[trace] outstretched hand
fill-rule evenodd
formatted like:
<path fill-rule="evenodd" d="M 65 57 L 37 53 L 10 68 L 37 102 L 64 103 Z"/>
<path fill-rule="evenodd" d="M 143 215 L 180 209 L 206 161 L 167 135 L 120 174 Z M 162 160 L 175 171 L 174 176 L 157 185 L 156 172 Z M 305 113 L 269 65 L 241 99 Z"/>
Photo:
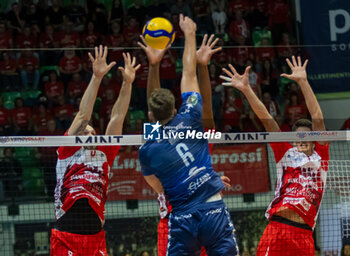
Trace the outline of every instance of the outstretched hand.
<path fill-rule="evenodd" d="M 141 35 L 140 34 L 140 38 L 142 42 L 138 42 L 138 44 L 145 52 L 151 65 L 156 65 L 154 64 L 160 63 L 165 53 L 170 47 L 171 45 L 168 46 L 164 49 L 155 49 L 149 46 L 146 42 L 145 38 Z"/>
<path fill-rule="evenodd" d="M 299 83 L 302 79 L 303 80 L 307 79 L 306 67 L 308 62 L 308 60 L 305 61 L 303 65 L 300 56 L 297 57 L 297 62 L 295 56 L 292 56 L 292 63 L 287 57 L 286 61 L 292 72 L 293 73 L 289 75 L 284 73 L 280 75 L 281 76 L 295 81 Z"/>
<path fill-rule="evenodd" d="M 243 75 L 238 74 L 235 68 L 230 64 L 229 65 L 230 70 L 229 70 L 225 68 L 222 69 L 224 73 L 225 73 L 229 76 L 225 76 L 221 75 L 220 78 L 227 82 L 221 83 L 225 86 L 232 86 L 239 90 L 243 92 L 248 89 L 250 88 L 249 79 L 249 71 L 251 67 L 249 65 L 246 69 Z"/>
<path fill-rule="evenodd" d="M 230 178 L 226 176 L 221 176 L 221 178 L 220 176 L 221 180 L 224 184 L 226 188 L 229 188 L 231 186 L 230 182 L 231 182 Z"/>
<path fill-rule="evenodd" d="M 136 63 L 136 59 L 134 56 L 131 61 L 131 57 L 130 53 L 125 54 L 124 52 L 123 55 L 125 66 L 124 68 L 122 67 L 117 68 L 122 72 L 124 82 L 128 84 L 132 84 L 135 78 L 135 74 L 138 69 L 139 69 L 141 65 L 140 64 L 135 67 Z"/>
<path fill-rule="evenodd" d="M 197 28 L 196 24 L 192 19 L 188 17 L 183 15 L 184 14 L 180 14 L 179 17 L 179 25 L 181 29 L 184 33 L 185 35 L 188 34 L 195 33 Z"/>
<path fill-rule="evenodd" d="M 222 47 L 221 47 L 214 49 L 213 49 L 219 40 L 219 38 L 216 38 L 213 42 L 214 36 L 214 34 L 211 35 L 208 40 L 208 36 L 206 33 L 203 39 L 200 47 L 197 51 L 196 53 L 197 63 L 198 63 L 202 65 L 208 65 L 212 55 L 222 50 Z"/>
<path fill-rule="evenodd" d="M 108 49 L 106 45 L 104 48 L 104 50 L 101 44 L 99 47 L 95 47 L 95 59 L 89 51 L 88 55 L 92 63 L 93 71 L 93 73 L 96 77 L 101 78 L 106 74 L 107 74 L 112 67 L 117 63 L 113 61 L 108 65 L 107 66 L 106 60 L 108 52 Z"/>

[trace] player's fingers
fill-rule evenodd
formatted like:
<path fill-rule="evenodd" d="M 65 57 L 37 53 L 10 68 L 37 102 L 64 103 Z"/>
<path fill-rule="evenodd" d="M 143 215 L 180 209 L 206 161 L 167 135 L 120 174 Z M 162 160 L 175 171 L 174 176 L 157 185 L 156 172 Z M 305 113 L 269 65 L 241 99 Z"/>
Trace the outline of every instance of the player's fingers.
<path fill-rule="evenodd" d="M 181 13 L 179 16 L 179 21 L 182 22 L 184 21 L 184 15 Z"/>
<path fill-rule="evenodd" d="M 225 68 L 222 68 L 222 71 L 228 75 L 228 76 L 232 78 L 234 76 L 230 71 Z"/>
<path fill-rule="evenodd" d="M 103 48 L 101 44 L 99 47 L 99 58 L 102 58 L 103 54 Z"/>
<path fill-rule="evenodd" d="M 202 41 L 201 46 L 201 47 L 205 45 L 206 45 L 206 43 L 208 35 L 206 34 L 205 34 Z"/>
<path fill-rule="evenodd" d="M 91 62 L 94 62 L 95 60 L 90 52 L 88 52 L 88 56 L 89 56 Z"/>
<path fill-rule="evenodd" d="M 119 68 L 117 69 L 121 71 L 123 76 L 124 76 L 125 71 L 123 67 L 119 66 L 121 67 L 117 67 Z"/>
<path fill-rule="evenodd" d="M 308 63 L 308 59 L 304 62 L 303 67 L 303 68 L 307 68 L 306 67 Z"/>
<path fill-rule="evenodd" d="M 234 75 L 239 75 L 235 68 L 234 68 L 232 64 L 229 64 L 229 68 L 230 68 Z"/>
<path fill-rule="evenodd" d="M 286 60 L 286 61 L 291 70 L 294 68 L 294 67 L 291 62 L 287 57 Z"/>
<path fill-rule="evenodd" d="M 141 41 L 145 44 L 143 45 L 147 45 L 145 38 L 144 39 L 143 35 L 140 35 Z"/>
<path fill-rule="evenodd" d="M 219 40 L 219 38 L 217 38 L 210 44 L 210 48 L 212 48 L 216 45 Z"/>
<path fill-rule="evenodd" d="M 221 75 L 219 77 L 224 80 L 228 82 L 232 82 L 232 78 L 230 77 L 225 76 Z"/>
<path fill-rule="evenodd" d="M 224 86 L 232 86 L 232 82 L 225 82 L 221 84 Z"/>
<path fill-rule="evenodd" d="M 248 76 L 249 72 L 251 68 L 251 66 L 247 66 L 245 70 L 245 71 L 244 75 L 247 76 Z"/>
<path fill-rule="evenodd" d="M 209 38 L 207 44 L 208 45 L 211 47 L 212 42 L 214 38 L 214 34 L 212 34 Z"/>
<path fill-rule="evenodd" d="M 139 64 L 134 68 L 135 72 L 141 67 L 141 64 Z"/>
<path fill-rule="evenodd" d="M 220 48 L 217 48 L 213 50 L 212 49 L 212 54 L 214 54 L 222 50 L 222 47 L 218 47 Z"/>
<path fill-rule="evenodd" d="M 131 56 L 129 52 L 127 52 L 127 57 L 129 66 L 131 63 Z"/>
<path fill-rule="evenodd" d="M 98 47 L 95 47 L 95 59 L 99 58 L 98 57 Z"/>
<path fill-rule="evenodd" d="M 132 59 L 132 64 L 131 62 L 132 67 L 134 67 L 136 63 L 136 59 L 135 55 Z"/>
<path fill-rule="evenodd" d="M 108 70 L 109 70 L 114 66 L 116 65 L 116 62 L 114 61 L 112 62 L 107 66 Z"/>
<path fill-rule="evenodd" d="M 301 57 L 299 55 L 297 58 L 298 62 L 298 66 L 301 67 L 302 65 Z"/>
<path fill-rule="evenodd" d="M 146 48 L 141 42 L 137 42 L 138 45 L 144 50 L 146 50 Z"/>
<path fill-rule="evenodd" d="M 222 176 L 220 177 L 223 182 L 229 183 L 230 182 L 230 178 L 226 176 Z"/>
<path fill-rule="evenodd" d="M 106 59 L 107 58 L 108 50 L 107 46 L 105 46 L 104 49 L 103 55 L 103 59 Z"/>
<path fill-rule="evenodd" d="M 284 73 L 279 76 L 284 77 L 290 79 L 291 79 L 292 76 Z"/>
<path fill-rule="evenodd" d="M 293 66 L 296 67 L 297 65 L 296 59 L 294 55 L 292 57 Z"/>

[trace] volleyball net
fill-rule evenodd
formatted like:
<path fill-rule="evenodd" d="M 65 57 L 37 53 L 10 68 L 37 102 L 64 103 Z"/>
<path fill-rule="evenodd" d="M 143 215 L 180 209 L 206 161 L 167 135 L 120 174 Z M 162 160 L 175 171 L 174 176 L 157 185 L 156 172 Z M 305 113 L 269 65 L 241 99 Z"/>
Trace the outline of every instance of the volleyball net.
<path fill-rule="evenodd" d="M 157 255 L 157 226 L 160 219 L 157 195 L 147 184 L 142 176 L 140 164 L 138 160 L 138 147 L 145 142 L 143 135 L 124 135 L 118 136 L 28 136 L 0 137 L 1 160 L 0 165 L 1 180 L 0 185 L 0 255 L 49 255 L 51 230 L 55 225 L 55 219 L 61 216 L 65 205 L 57 205 L 57 197 L 63 202 L 66 195 L 64 189 L 55 192 L 56 183 L 62 183 L 62 189 L 69 181 L 80 180 L 78 185 L 87 188 L 88 193 L 99 196 L 99 186 L 94 186 L 94 172 L 73 172 L 66 177 L 67 170 L 74 169 L 73 163 L 92 162 L 94 157 L 103 167 L 103 162 L 108 160 L 110 152 L 114 158 L 113 150 L 106 152 L 107 160 L 97 154 L 78 154 L 78 159 L 72 160 L 73 153 L 61 153 L 57 164 L 57 147 L 67 147 L 78 150 L 85 147 L 94 151 L 97 145 L 97 151 L 107 145 L 111 148 L 121 147 L 112 163 L 108 178 L 108 190 L 104 216 L 106 220 L 104 227 L 109 255 L 124 255 L 128 252 L 136 255 L 144 250 Z M 274 197 L 277 177 L 276 162 L 273 150 L 270 144 L 276 142 L 317 141 L 329 141 L 329 160 L 321 165 L 326 166 L 327 180 L 324 187 L 324 194 L 314 232 L 315 245 L 325 254 L 338 255 L 343 244 L 350 243 L 350 152 L 349 131 L 328 131 L 327 132 L 239 133 L 224 133 L 218 138 L 210 138 L 209 142 L 214 145 L 211 154 L 213 168 L 220 174 L 230 178 L 231 186 L 224 191 L 224 201 L 230 211 L 237 233 L 241 252 L 248 251 L 253 256 L 261 236 L 268 222 L 265 217 L 265 211 Z M 76 227 L 71 223 L 72 232 L 92 228 L 82 226 Z M 81 218 L 90 218 L 85 211 L 81 211 Z M 310 179 L 321 176 L 315 173 Z"/>

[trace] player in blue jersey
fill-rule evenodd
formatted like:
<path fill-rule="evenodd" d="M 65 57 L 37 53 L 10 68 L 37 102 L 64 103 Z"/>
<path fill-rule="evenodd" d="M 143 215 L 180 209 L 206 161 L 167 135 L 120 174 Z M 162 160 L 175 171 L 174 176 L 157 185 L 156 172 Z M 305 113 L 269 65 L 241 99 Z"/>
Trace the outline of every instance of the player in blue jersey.
<path fill-rule="evenodd" d="M 169 237 L 167 251 L 167 255 L 200 255 L 201 246 L 205 247 L 208 255 L 239 255 L 233 227 L 228 210 L 223 203 L 220 191 L 224 188 L 224 184 L 212 168 L 209 153 L 208 141 L 204 139 L 178 139 L 164 140 L 148 141 L 140 148 L 139 155 L 143 174 L 146 180 L 157 193 L 165 192 L 173 208 L 169 218 Z M 199 90 L 196 72 L 196 41 L 195 37 L 196 25 L 190 18 L 180 15 L 180 26 L 185 36 L 185 47 L 183 55 L 183 73 L 181 83 L 182 98 L 183 102 L 178 114 L 176 114 L 174 97 L 168 89 L 157 89 L 150 92 L 148 104 L 150 120 L 154 122 L 158 121 L 163 125 L 163 129 L 169 129 L 179 132 L 187 133 L 187 131 L 204 132 L 202 121 L 202 100 Z M 151 64 L 148 80 L 157 79 L 157 71 L 152 69 Z"/>

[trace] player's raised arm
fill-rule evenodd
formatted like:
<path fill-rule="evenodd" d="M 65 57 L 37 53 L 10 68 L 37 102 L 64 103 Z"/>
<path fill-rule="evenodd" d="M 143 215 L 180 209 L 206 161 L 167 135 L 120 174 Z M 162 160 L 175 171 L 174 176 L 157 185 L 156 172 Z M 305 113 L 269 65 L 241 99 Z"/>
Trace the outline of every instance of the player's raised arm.
<path fill-rule="evenodd" d="M 170 47 L 170 44 L 167 48 L 163 49 L 155 49 L 149 46 L 146 41 L 142 35 L 140 35 L 140 36 L 142 43 L 138 41 L 138 44 L 145 52 L 147 56 L 149 64 L 149 69 L 147 83 L 147 101 L 154 89 L 161 88 L 160 83 L 159 69 L 160 63 L 165 53 Z"/>
<path fill-rule="evenodd" d="M 112 62 L 107 66 L 106 59 L 108 50 L 105 45 L 104 50 L 101 44 L 100 47 L 95 47 L 95 58 L 89 53 L 89 57 L 93 65 L 93 74 L 89 84 L 83 96 L 79 107 L 79 111 L 75 117 L 68 131 L 68 135 L 77 135 L 83 131 L 84 131 L 91 117 L 94 105 L 100 84 L 104 75 L 117 63 Z"/>
<path fill-rule="evenodd" d="M 315 95 L 307 79 L 306 67 L 308 62 L 308 59 L 303 64 L 299 55 L 296 60 L 295 56 L 292 56 L 292 62 L 288 59 L 286 59 L 287 63 L 291 69 L 292 73 L 291 75 L 285 74 L 280 74 L 282 76 L 295 81 L 298 83 L 304 96 L 308 110 L 309 110 L 312 120 L 312 126 L 313 130 L 318 131 L 324 131 L 326 130 L 324 122 L 323 114 L 320 107 Z"/>
<path fill-rule="evenodd" d="M 126 115 L 129 107 L 130 101 L 131 96 L 132 84 L 135 78 L 136 71 L 140 68 L 140 64 L 135 67 L 136 63 L 136 58 L 134 57 L 132 58 L 129 53 L 123 53 L 124 62 L 126 67 L 119 67 L 119 70 L 122 72 L 123 78 L 122 86 L 117 100 L 112 109 L 111 118 L 107 126 L 106 131 L 106 135 L 118 135 L 122 134 L 123 124 Z"/>
<path fill-rule="evenodd" d="M 279 132 L 280 129 L 277 123 L 269 113 L 264 104 L 261 102 L 252 89 L 249 83 L 249 74 L 250 66 L 247 67 L 243 75 L 238 74 L 234 67 L 230 63 L 229 65 L 230 70 L 223 68 L 223 71 L 229 76 L 219 76 L 225 81 L 222 85 L 228 86 L 232 86 L 241 91 L 246 97 L 252 108 L 254 112 L 262 122 L 267 132 Z"/>
<path fill-rule="evenodd" d="M 208 64 L 211 58 L 211 56 L 222 49 L 221 47 L 213 49 L 218 41 L 220 39 L 216 38 L 213 42 L 214 36 L 215 35 L 211 35 L 208 40 L 208 35 L 206 34 L 203 39 L 200 48 L 196 51 L 196 56 L 198 68 L 198 73 L 199 87 L 202 98 L 203 104 L 203 114 L 202 119 L 204 128 L 210 129 L 214 129 L 214 122 L 212 106 L 212 94 L 211 87 L 210 78 L 208 70 Z"/>
<path fill-rule="evenodd" d="M 197 27 L 196 26 L 192 19 L 186 16 L 186 17 L 182 14 L 180 14 L 180 19 L 179 23 L 180 27 L 184 34 L 185 38 L 185 43 L 183 55 L 183 70 L 181 82 L 181 93 L 188 92 L 200 92 L 199 89 L 197 77 L 196 72 L 196 32 Z"/>

